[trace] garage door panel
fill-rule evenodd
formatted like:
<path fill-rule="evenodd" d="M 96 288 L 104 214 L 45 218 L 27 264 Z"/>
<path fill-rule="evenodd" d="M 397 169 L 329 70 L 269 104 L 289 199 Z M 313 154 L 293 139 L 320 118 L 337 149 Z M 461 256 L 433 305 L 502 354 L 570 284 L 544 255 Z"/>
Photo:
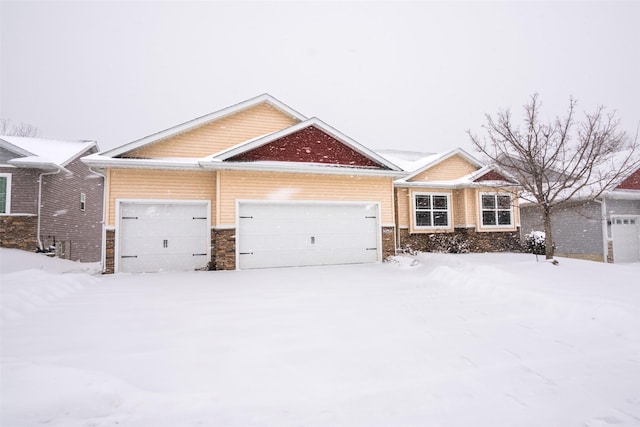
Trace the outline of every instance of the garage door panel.
<path fill-rule="evenodd" d="M 333 204 L 309 203 L 292 204 L 284 203 L 262 204 L 258 203 L 241 203 L 239 209 L 239 268 L 254 268 L 374 262 L 378 260 L 378 235 L 379 231 L 377 215 L 378 208 L 376 204 L 331 203 Z"/>
<path fill-rule="evenodd" d="M 640 217 L 634 218 L 622 217 L 624 218 L 612 218 L 611 231 L 612 231 L 614 260 L 616 263 L 635 262 L 640 262 Z"/>
<path fill-rule="evenodd" d="M 151 272 L 163 270 L 192 270 L 206 267 L 208 260 L 209 232 L 208 205 L 203 203 L 160 202 L 156 203 L 134 202 L 122 202 L 120 206 L 119 255 L 119 272 Z"/>

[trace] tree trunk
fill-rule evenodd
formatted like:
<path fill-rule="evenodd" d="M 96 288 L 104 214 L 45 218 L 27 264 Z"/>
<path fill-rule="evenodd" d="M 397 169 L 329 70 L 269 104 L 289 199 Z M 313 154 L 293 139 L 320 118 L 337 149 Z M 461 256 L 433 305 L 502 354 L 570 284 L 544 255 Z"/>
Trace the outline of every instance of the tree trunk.
<path fill-rule="evenodd" d="M 554 255 L 554 245 L 552 231 L 551 217 L 551 213 L 549 209 L 545 207 L 543 210 L 544 223 L 545 233 L 545 259 L 549 260 L 553 259 Z"/>

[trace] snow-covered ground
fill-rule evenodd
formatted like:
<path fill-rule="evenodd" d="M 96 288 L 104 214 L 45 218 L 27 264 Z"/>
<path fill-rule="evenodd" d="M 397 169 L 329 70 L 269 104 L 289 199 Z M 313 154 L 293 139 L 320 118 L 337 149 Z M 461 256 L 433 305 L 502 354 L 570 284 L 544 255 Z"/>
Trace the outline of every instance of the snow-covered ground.
<path fill-rule="evenodd" d="M 640 265 L 612 265 L 563 259 L 558 266 L 521 254 L 418 255 L 382 264 L 247 271 L 168 273 L 106 276 L 90 275 L 96 268 L 2 248 L 1 407 L 0 425 L 9 427 L 32 426 L 481 426 L 640 426 Z"/>

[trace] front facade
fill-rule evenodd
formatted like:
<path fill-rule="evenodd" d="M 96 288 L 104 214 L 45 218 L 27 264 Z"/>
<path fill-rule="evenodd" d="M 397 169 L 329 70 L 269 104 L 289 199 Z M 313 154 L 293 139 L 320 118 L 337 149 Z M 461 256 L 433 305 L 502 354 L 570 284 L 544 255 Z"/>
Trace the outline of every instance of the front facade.
<path fill-rule="evenodd" d="M 92 141 L 62 141 L 38 138 L 30 138 L 11 136 L 0 136 L 0 243 L 1 247 L 16 248 L 30 251 L 53 252 L 61 258 L 85 262 L 95 262 L 101 260 L 101 227 L 103 208 L 102 204 L 104 187 L 103 178 L 90 170 L 79 158 L 97 152 L 97 144 Z"/>
<path fill-rule="evenodd" d="M 555 256 L 566 257 L 614 263 L 640 262 L 640 168 L 627 177 L 599 198 L 576 207 L 555 212 L 552 217 L 553 237 L 555 248 Z M 542 216 L 538 208 L 532 205 L 521 207 L 523 237 L 532 231 L 544 230 Z"/>
<path fill-rule="evenodd" d="M 409 174 L 395 182 L 395 195 L 397 210 L 397 245 L 400 250 L 413 251 L 463 252 L 507 251 L 519 251 L 519 215 L 517 191 L 517 184 L 505 175 L 484 165 L 461 148 L 444 153 L 433 155 L 404 166 Z"/>
<path fill-rule="evenodd" d="M 109 151 L 84 158 L 85 163 L 106 176 L 104 272 L 147 272 L 164 270 L 213 269 L 219 270 L 375 262 L 395 253 L 395 216 L 393 200 L 393 180 L 404 173 L 387 159 L 369 150 L 316 118 L 308 119 L 269 95 L 262 95 L 247 101 Z"/>

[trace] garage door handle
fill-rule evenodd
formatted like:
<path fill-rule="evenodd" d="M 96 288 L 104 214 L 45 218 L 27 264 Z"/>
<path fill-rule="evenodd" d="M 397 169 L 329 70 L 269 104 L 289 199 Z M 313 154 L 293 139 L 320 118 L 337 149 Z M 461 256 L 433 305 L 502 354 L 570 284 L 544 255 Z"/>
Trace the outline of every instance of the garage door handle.
<path fill-rule="evenodd" d="M 204 253 L 200 253 L 196 254 L 192 254 L 192 256 L 205 256 L 208 254 Z"/>
<path fill-rule="evenodd" d="M 123 255 L 125 256 L 121 256 L 121 258 L 137 258 L 137 256 L 135 255 L 129 256 Z"/>
<path fill-rule="evenodd" d="M 192 217 L 193 220 L 200 219 L 207 219 L 207 217 Z"/>
<path fill-rule="evenodd" d="M 136 216 L 123 216 L 122 219 L 138 219 L 138 217 Z"/>
<path fill-rule="evenodd" d="M 253 255 L 253 252 L 241 252 L 238 254 L 243 255 Z"/>
<path fill-rule="evenodd" d="M 378 249 L 376 248 L 366 248 L 367 251 L 376 250 Z"/>
<path fill-rule="evenodd" d="M 365 219 L 375 219 L 378 217 L 376 216 L 365 216 Z"/>

